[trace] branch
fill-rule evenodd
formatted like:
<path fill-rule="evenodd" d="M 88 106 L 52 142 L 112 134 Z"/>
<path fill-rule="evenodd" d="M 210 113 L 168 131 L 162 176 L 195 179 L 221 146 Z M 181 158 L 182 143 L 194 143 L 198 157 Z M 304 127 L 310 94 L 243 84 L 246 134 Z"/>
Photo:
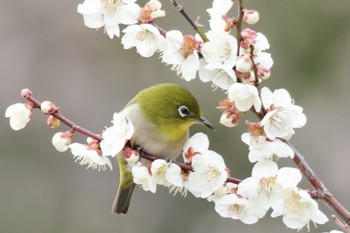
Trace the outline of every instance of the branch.
<path fill-rule="evenodd" d="M 206 35 L 204 30 L 203 29 L 203 28 L 199 23 L 194 21 L 187 13 L 181 5 L 176 1 L 178 0 L 170 0 L 170 1 L 176 8 L 185 18 L 190 24 L 196 32 L 200 35 L 204 42 L 208 42 L 209 40 Z"/>
<path fill-rule="evenodd" d="M 99 142 L 103 140 L 102 136 L 99 134 L 92 133 L 92 132 L 84 128 L 79 126 L 75 123 L 56 110 L 56 112 L 47 115 L 51 115 L 58 119 L 73 130 L 87 136 L 97 140 Z M 21 93 L 22 97 L 34 104 L 33 108 L 41 109 L 41 102 L 40 102 L 34 98 L 33 99 L 32 92 L 28 89 L 24 89 Z M 193 167 L 189 164 L 185 163 L 174 163 L 177 164 L 182 170 L 187 171 L 193 171 Z M 150 161 L 155 161 L 153 160 L 159 159 L 156 156 L 145 153 L 141 153 L 140 156 L 141 157 Z M 229 182 L 237 184 L 241 182 L 241 180 L 233 177 L 228 177 L 226 181 Z"/>
<path fill-rule="evenodd" d="M 294 153 L 294 157 L 293 160 L 294 162 L 302 172 L 312 185 L 315 189 L 317 193 L 321 200 L 322 200 L 339 215 L 344 222 L 348 225 L 350 225 L 350 214 L 335 198 L 327 189 L 323 182 L 319 179 L 315 173 L 306 161 L 305 162 L 304 156 L 297 151 L 290 142 L 286 141 L 285 142 L 293 149 Z"/>

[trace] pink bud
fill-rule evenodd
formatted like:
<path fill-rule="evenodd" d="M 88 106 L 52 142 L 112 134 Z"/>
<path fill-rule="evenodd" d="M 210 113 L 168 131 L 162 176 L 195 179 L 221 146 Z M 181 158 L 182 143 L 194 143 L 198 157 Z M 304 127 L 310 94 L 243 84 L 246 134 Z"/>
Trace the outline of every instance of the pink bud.
<path fill-rule="evenodd" d="M 23 98 L 27 98 L 31 96 L 32 96 L 32 91 L 29 89 L 22 89 L 21 91 L 21 95 Z"/>
<path fill-rule="evenodd" d="M 270 69 L 268 69 L 261 65 L 258 65 L 257 68 L 257 74 L 260 79 L 265 80 L 269 78 L 271 74 L 271 73 Z"/>
<path fill-rule="evenodd" d="M 40 107 L 42 112 L 46 114 L 51 114 L 55 113 L 58 109 L 52 102 L 48 101 L 44 101 L 42 102 Z"/>
<path fill-rule="evenodd" d="M 239 112 L 230 112 L 228 111 L 223 113 L 220 119 L 220 123 L 228 127 L 234 127 L 238 125 L 240 121 L 241 116 L 240 116 Z"/>
<path fill-rule="evenodd" d="M 132 165 L 136 164 L 139 160 L 140 158 L 139 154 L 137 150 L 134 150 L 130 148 L 129 148 L 125 150 L 124 153 L 125 158 L 128 163 L 128 164 Z"/>
<path fill-rule="evenodd" d="M 47 125 L 51 128 L 57 128 L 60 124 L 60 120 L 55 117 L 51 115 L 50 115 L 47 120 Z"/>
<path fill-rule="evenodd" d="M 244 22 L 250 25 L 252 25 L 258 22 L 259 20 L 259 13 L 257 11 L 253 10 L 246 10 L 245 8 L 243 18 Z"/>

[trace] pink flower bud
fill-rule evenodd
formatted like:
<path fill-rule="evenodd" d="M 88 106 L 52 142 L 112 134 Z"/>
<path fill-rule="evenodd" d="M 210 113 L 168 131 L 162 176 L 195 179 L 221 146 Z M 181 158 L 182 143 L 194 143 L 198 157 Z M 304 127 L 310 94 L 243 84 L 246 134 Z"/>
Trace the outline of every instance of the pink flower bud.
<path fill-rule="evenodd" d="M 253 39 L 257 37 L 257 32 L 249 28 L 245 28 L 247 29 L 244 29 L 241 33 L 242 38 L 245 39 L 250 38 L 248 39 Z"/>
<path fill-rule="evenodd" d="M 271 74 L 271 73 L 270 69 L 268 69 L 261 65 L 258 65 L 257 68 L 257 74 L 260 79 L 265 80 L 269 78 Z"/>
<path fill-rule="evenodd" d="M 228 111 L 223 113 L 220 119 L 220 123 L 228 127 L 234 127 L 238 125 L 240 121 L 241 116 L 240 116 L 239 112 L 230 112 Z"/>
<path fill-rule="evenodd" d="M 51 128 L 57 128 L 60 124 L 60 120 L 51 115 L 50 115 L 47 120 L 47 125 Z"/>
<path fill-rule="evenodd" d="M 55 113 L 58 109 L 51 101 L 44 101 L 42 102 L 40 107 L 42 112 L 46 114 L 51 114 Z"/>
<path fill-rule="evenodd" d="M 128 164 L 133 165 L 135 164 L 139 161 L 140 157 L 140 156 L 138 152 L 139 151 L 129 148 L 125 150 L 124 153 L 125 158 L 128 163 Z"/>
<path fill-rule="evenodd" d="M 70 145 L 72 137 L 73 137 L 73 133 L 71 131 L 67 131 L 65 132 L 59 132 L 54 135 L 52 139 L 52 143 L 56 149 L 57 150 L 60 152 L 62 152 L 66 151 L 69 147 L 68 146 Z"/>
<path fill-rule="evenodd" d="M 22 89 L 21 92 L 21 96 L 24 98 L 28 98 L 26 97 L 32 96 L 32 91 L 29 89 Z"/>
<path fill-rule="evenodd" d="M 245 73 L 251 71 L 253 67 L 253 64 L 249 55 L 245 54 L 237 57 L 236 65 L 236 69 L 240 72 Z"/>
<path fill-rule="evenodd" d="M 253 10 L 246 10 L 245 8 L 243 18 L 244 22 L 250 25 L 252 25 L 258 22 L 259 20 L 259 13 L 257 11 Z"/>

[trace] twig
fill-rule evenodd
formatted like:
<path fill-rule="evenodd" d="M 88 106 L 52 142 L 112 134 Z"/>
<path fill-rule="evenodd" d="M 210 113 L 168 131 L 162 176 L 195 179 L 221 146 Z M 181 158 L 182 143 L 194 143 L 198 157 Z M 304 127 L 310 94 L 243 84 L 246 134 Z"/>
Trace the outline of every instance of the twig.
<path fill-rule="evenodd" d="M 293 160 L 300 170 L 309 181 L 315 189 L 319 197 L 319 199 L 323 200 L 326 204 L 336 212 L 347 225 L 350 225 L 350 212 L 345 209 L 343 205 L 341 205 L 327 189 L 323 182 L 319 179 L 315 173 L 309 165 L 305 160 L 303 155 L 298 152 L 292 145 L 289 141 L 285 141 L 293 150 L 294 152 L 294 156 Z"/>
<path fill-rule="evenodd" d="M 55 113 L 49 114 L 60 120 L 63 123 L 74 130 L 75 131 L 99 141 L 102 141 L 103 139 L 101 135 L 93 133 L 90 131 L 77 125 L 62 114 L 57 111 Z M 28 90 L 27 92 L 22 92 L 22 97 L 31 102 L 34 104 L 33 108 L 41 109 L 41 102 L 32 97 L 31 91 Z M 182 170 L 189 171 L 193 171 L 193 167 L 189 164 L 185 163 L 176 163 Z M 141 157 L 150 161 L 155 161 L 153 160 L 159 159 L 156 156 L 145 153 L 141 153 L 140 156 Z M 226 182 L 229 182 L 237 184 L 241 182 L 241 180 L 233 177 L 228 177 Z"/>
<path fill-rule="evenodd" d="M 239 56 L 240 49 L 239 51 L 241 40 L 241 30 L 243 18 L 243 10 L 242 1 L 244 0 L 239 0 L 237 6 L 238 4 L 238 14 L 236 27 L 236 31 L 237 47 L 238 47 L 237 52 L 237 56 Z"/>
<path fill-rule="evenodd" d="M 337 225 L 347 233 L 350 233 L 350 229 L 349 225 L 343 223 L 336 215 L 332 215 L 332 218 Z"/>
<path fill-rule="evenodd" d="M 206 35 L 204 29 L 203 31 L 203 27 L 200 25 L 189 16 L 182 6 L 176 1 L 178 0 L 170 0 L 170 1 L 176 8 L 185 18 L 190 24 L 196 32 L 200 35 L 204 42 L 208 42 L 209 40 Z"/>

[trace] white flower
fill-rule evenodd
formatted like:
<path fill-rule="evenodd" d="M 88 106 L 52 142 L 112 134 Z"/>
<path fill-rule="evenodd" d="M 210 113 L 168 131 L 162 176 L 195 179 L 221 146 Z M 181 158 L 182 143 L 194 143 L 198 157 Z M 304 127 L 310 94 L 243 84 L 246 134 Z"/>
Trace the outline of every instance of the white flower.
<path fill-rule="evenodd" d="M 224 65 L 220 63 L 213 63 L 209 64 L 203 59 L 201 59 L 200 64 L 199 73 L 199 77 L 202 82 L 207 82 L 211 81 L 213 83 L 213 87 L 218 87 L 224 90 L 227 90 L 233 83 L 237 82 L 236 74 L 235 73 L 231 66 Z"/>
<path fill-rule="evenodd" d="M 203 133 L 197 133 L 188 139 L 183 148 L 183 155 L 184 161 L 189 162 L 189 164 L 192 160 L 192 157 L 198 154 L 202 154 L 207 152 L 209 147 L 209 141 L 207 135 L 206 135 Z"/>
<path fill-rule="evenodd" d="M 215 204 L 215 209 L 218 214 L 223 217 L 227 218 L 238 219 L 242 221 L 243 223 L 248 224 L 252 224 L 257 222 L 259 218 L 255 213 L 251 206 L 250 202 L 246 199 L 238 196 L 235 194 L 228 194 L 219 199 Z"/>
<path fill-rule="evenodd" d="M 266 160 L 256 163 L 252 170 L 252 177 L 246 178 L 238 185 L 238 189 L 237 193 L 242 196 L 247 198 L 255 204 L 256 212 L 259 217 L 260 218 L 264 216 L 274 200 L 274 195 L 279 191 L 281 187 L 288 186 L 296 186 L 301 180 L 302 176 L 299 170 L 294 168 L 290 168 L 284 167 L 279 170 L 277 164 L 270 160 Z"/>
<path fill-rule="evenodd" d="M 54 135 L 52 139 L 52 143 L 56 149 L 57 150 L 60 152 L 64 152 L 64 151 L 68 150 L 69 147 L 68 147 L 71 142 L 72 136 L 73 138 L 73 134 L 71 131 L 67 131 L 65 132 L 59 132 L 55 134 Z"/>
<path fill-rule="evenodd" d="M 201 52 L 205 60 L 209 64 L 215 63 L 217 64 L 221 64 L 228 67 L 232 69 L 234 67 L 236 60 L 237 46 L 237 42 L 236 38 L 230 35 L 222 33 L 217 33 L 213 31 L 208 31 L 207 35 L 209 42 L 204 43 L 201 49 Z"/>
<path fill-rule="evenodd" d="M 226 13 L 232 8 L 233 2 L 232 0 L 214 0 L 212 3 L 212 8 L 207 9 L 208 14 L 209 12 L 210 17 L 220 17 L 227 14 Z"/>
<path fill-rule="evenodd" d="M 261 123 L 268 139 L 273 140 L 277 137 L 284 139 L 289 140 L 294 133 L 294 128 L 300 128 L 306 124 L 306 116 L 302 113 L 303 109 L 301 107 L 294 105 L 292 100 L 288 92 L 284 89 L 280 89 L 276 90 L 272 93 L 267 87 L 263 87 L 261 91 L 261 97 L 263 105 L 267 112 L 267 113 L 262 120 Z"/>
<path fill-rule="evenodd" d="M 288 227 L 294 229 L 301 230 L 306 224 L 308 229 L 310 220 L 317 224 L 323 224 L 328 221 L 328 218 L 319 210 L 317 202 L 311 198 L 309 194 L 305 191 L 293 186 L 282 188 L 278 194 L 278 198 L 271 203 L 271 206 L 273 210 L 271 217 L 277 217 L 282 215 L 284 224 Z"/>
<path fill-rule="evenodd" d="M 82 14 L 84 18 L 84 23 L 86 27 L 93 28 L 99 28 L 105 25 L 105 31 L 110 38 L 112 39 L 114 35 L 119 37 L 120 33 L 119 24 L 123 24 L 128 25 L 137 23 L 140 12 L 139 6 L 135 2 L 137 0 L 85 0 L 83 4 L 79 4 L 77 9 L 78 13 Z"/>
<path fill-rule="evenodd" d="M 33 103 L 22 104 L 24 103 L 18 103 L 10 106 L 6 109 L 5 116 L 6 118 L 10 118 L 10 125 L 12 129 L 17 131 L 18 130 L 23 129 L 30 120 L 32 116 L 32 112 L 31 111 L 33 107 Z"/>
<path fill-rule="evenodd" d="M 169 166 L 169 165 L 165 160 L 161 159 L 158 159 L 153 161 L 150 168 L 151 174 L 155 182 L 160 185 L 168 186 L 170 185 L 167 181 L 165 177 L 166 172 Z"/>
<path fill-rule="evenodd" d="M 99 172 L 102 168 L 102 171 L 106 170 L 107 166 L 112 170 L 112 165 L 109 159 L 105 156 L 103 156 L 100 150 L 97 150 L 89 146 L 89 145 L 77 143 L 73 143 L 68 146 L 70 148 L 74 158 L 76 158 L 76 162 L 79 162 L 80 165 L 88 165 L 87 168 L 93 167 L 91 168 L 96 169 L 98 169 Z"/>
<path fill-rule="evenodd" d="M 133 182 L 142 186 L 142 188 L 146 191 L 150 191 L 153 193 L 155 193 L 157 188 L 157 184 L 152 177 L 149 170 L 146 166 L 140 165 L 134 165 L 136 166 L 132 166 L 132 168 Z"/>
<path fill-rule="evenodd" d="M 190 172 L 186 186 L 193 195 L 197 197 L 206 198 L 210 196 L 214 191 L 224 184 L 228 176 L 228 172 L 225 164 L 223 159 L 220 155 L 213 151 L 210 150 L 203 154 L 198 154 L 192 157 L 192 166 L 194 171 Z"/>
<path fill-rule="evenodd" d="M 237 184 L 231 183 L 229 182 L 224 184 L 216 190 L 214 191 L 213 195 L 210 196 L 206 199 L 210 202 L 214 202 L 215 203 L 223 197 L 228 194 L 231 193 L 235 192 L 235 191 L 237 188 L 238 187 Z"/>
<path fill-rule="evenodd" d="M 261 102 L 259 96 L 258 91 L 256 87 L 252 85 L 239 83 L 235 83 L 229 88 L 228 93 L 228 97 L 230 101 L 234 102 L 236 107 L 239 111 L 244 112 L 248 111 L 254 105 L 254 109 L 258 112 L 260 112 L 261 108 Z"/>
<path fill-rule="evenodd" d="M 288 157 L 293 158 L 294 156 L 294 152 L 286 143 L 281 140 L 277 138 L 276 138 L 272 141 L 267 139 L 265 136 L 259 135 L 253 135 L 249 133 L 244 133 L 241 137 L 242 141 L 248 145 L 249 145 L 249 156 L 248 154 L 249 161 L 253 163 L 257 161 L 261 161 L 266 159 L 270 159 L 274 157 L 274 156 L 283 157 Z"/>
<path fill-rule="evenodd" d="M 165 16 L 165 11 L 161 10 L 162 5 L 160 1 L 156 0 L 149 0 L 141 10 L 140 14 L 139 21 L 143 23 L 152 23 L 155 19 L 156 18 Z"/>
<path fill-rule="evenodd" d="M 144 57 L 150 57 L 158 50 L 164 47 L 165 40 L 163 36 L 162 36 L 157 28 L 150 24 L 143 24 L 139 25 L 131 25 L 122 31 L 126 34 L 122 38 L 121 42 L 124 46 L 124 49 L 129 49 L 135 47 L 140 55 Z"/>
<path fill-rule="evenodd" d="M 173 65 L 171 69 L 177 71 L 177 75 L 181 75 L 181 77 L 187 81 L 189 81 L 196 78 L 196 75 L 199 68 L 199 58 L 197 48 L 199 43 L 192 35 L 187 35 L 183 36 L 181 32 L 176 30 L 166 32 L 166 47 L 163 51 L 162 60 L 163 62 L 168 64 Z"/>
<path fill-rule="evenodd" d="M 105 130 L 102 134 L 103 139 L 100 144 L 102 152 L 104 156 L 116 156 L 124 147 L 126 142 L 132 137 L 134 130 L 133 124 L 131 123 L 132 122 L 120 114 L 116 113 L 114 113 L 113 118 L 113 122 L 112 120 L 113 125 Z"/>

